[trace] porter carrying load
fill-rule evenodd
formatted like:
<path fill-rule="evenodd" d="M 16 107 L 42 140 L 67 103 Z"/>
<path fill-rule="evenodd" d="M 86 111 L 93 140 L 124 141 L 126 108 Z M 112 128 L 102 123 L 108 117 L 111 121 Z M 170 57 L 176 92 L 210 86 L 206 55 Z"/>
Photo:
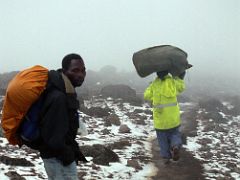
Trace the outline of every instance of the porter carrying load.
<path fill-rule="evenodd" d="M 180 48 L 169 45 L 163 45 L 161 46 L 157 46 L 144 49 L 137 52 L 133 54 L 133 58 L 132 58 L 134 66 L 135 66 L 136 70 L 140 77 L 145 77 L 155 72 L 166 71 L 167 71 L 174 76 L 178 76 L 182 73 L 187 69 L 193 66 L 187 62 L 187 53 L 180 49 Z"/>

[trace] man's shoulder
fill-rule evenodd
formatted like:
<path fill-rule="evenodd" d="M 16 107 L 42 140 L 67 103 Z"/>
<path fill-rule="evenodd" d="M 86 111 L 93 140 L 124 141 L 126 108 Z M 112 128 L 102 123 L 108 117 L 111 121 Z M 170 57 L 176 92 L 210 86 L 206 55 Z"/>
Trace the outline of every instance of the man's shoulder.
<path fill-rule="evenodd" d="M 46 91 L 48 91 L 46 94 L 46 99 L 47 101 L 51 101 L 63 99 L 66 99 L 66 94 L 65 93 L 61 91 L 56 88 L 52 89 Z"/>

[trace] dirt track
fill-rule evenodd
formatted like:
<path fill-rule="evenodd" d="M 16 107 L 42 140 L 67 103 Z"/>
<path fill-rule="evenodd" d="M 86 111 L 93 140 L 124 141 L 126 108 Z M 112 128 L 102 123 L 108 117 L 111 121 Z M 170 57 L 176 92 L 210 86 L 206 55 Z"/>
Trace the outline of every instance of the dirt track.
<path fill-rule="evenodd" d="M 177 163 L 173 162 L 167 165 L 163 165 L 159 153 L 159 146 L 157 141 L 156 138 L 153 142 L 152 150 L 153 152 L 153 161 L 158 168 L 158 172 L 156 176 L 151 179 L 156 180 L 203 180 L 204 178 L 201 163 L 199 160 L 195 159 L 191 153 L 186 151 L 183 147 L 181 153 L 181 158 Z M 184 136 L 192 136 L 195 134 L 196 130 L 196 124 L 197 126 L 195 119 L 196 112 L 196 108 L 190 107 L 183 110 L 185 111 L 182 115 L 182 124 L 181 131 Z"/>

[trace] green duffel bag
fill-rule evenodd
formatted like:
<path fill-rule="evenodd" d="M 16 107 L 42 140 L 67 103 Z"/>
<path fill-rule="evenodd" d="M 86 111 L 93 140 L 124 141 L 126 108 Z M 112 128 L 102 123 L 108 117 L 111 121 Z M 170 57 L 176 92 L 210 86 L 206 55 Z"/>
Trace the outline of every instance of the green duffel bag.
<path fill-rule="evenodd" d="M 145 77 L 155 72 L 163 71 L 167 71 L 166 70 L 174 76 L 177 76 L 184 72 L 184 71 L 189 68 L 193 66 L 187 62 L 187 53 L 180 49 L 180 48 L 169 45 L 163 45 L 161 46 L 157 46 L 144 49 L 137 52 L 133 54 L 133 58 L 132 58 L 134 66 L 135 66 L 136 70 L 140 77 Z"/>

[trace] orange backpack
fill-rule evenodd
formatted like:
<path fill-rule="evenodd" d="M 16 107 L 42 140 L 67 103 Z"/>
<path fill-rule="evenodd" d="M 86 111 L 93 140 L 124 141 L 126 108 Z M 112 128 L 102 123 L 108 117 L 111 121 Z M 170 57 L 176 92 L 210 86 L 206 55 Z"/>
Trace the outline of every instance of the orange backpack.
<path fill-rule="evenodd" d="M 10 144 L 15 145 L 21 145 L 21 142 L 18 138 L 17 131 L 24 117 L 31 106 L 40 96 L 44 90 L 47 84 L 48 78 L 48 69 L 38 65 L 28 68 L 18 73 L 9 83 L 7 88 L 3 106 L 2 115 L 1 125 L 3 129 L 4 136 L 6 137 Z"/>

